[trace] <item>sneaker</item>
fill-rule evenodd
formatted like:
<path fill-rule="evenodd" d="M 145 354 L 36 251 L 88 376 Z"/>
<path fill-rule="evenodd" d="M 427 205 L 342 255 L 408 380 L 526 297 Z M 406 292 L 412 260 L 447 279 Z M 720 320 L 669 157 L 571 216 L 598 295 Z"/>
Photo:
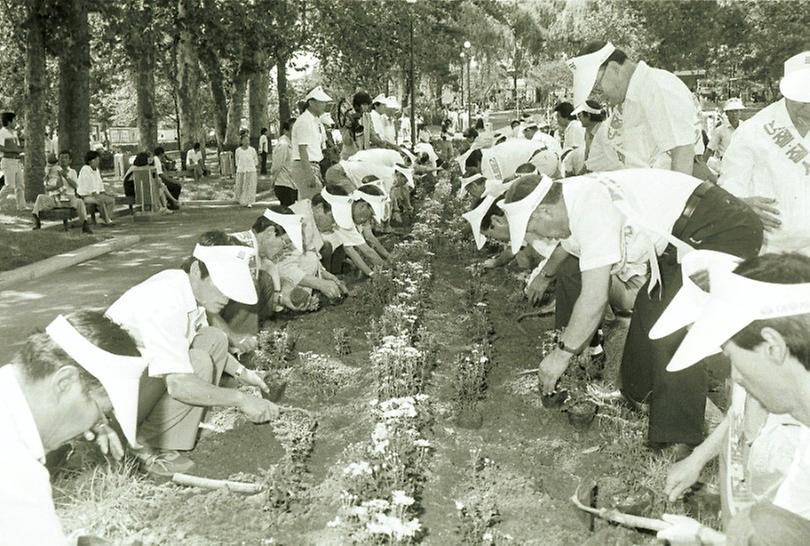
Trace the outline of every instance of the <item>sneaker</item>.
<path fill-rule="evenodd" d="M 192 460 L 179 452 L 174 450 L 152 450 L 146 448 L 133 452 L 138 459 L 141 470 L 156 477 L 170 479 L 176 473 L 185 473 L 191 470 L 195 464 Z"/>
<path fill-rule="evenodd" d="M 41 229 L 41 222 L 39 216 L 35 214 L 32 215 L 32 216 L 34 220 L 34 225 L 31 230 L 37 230 Z"/>
<path fill-rule="evenodd" d="M 92 234 L 94 233 L 87 223 L 88 222 L 84 222 L 82 225 L 82 233 L 87 234 Z"/>

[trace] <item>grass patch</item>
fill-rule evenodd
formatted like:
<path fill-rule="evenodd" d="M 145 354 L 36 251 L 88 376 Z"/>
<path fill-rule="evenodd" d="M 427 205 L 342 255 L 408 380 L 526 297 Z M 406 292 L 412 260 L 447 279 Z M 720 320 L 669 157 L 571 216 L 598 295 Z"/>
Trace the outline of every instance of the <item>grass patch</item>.
<path fill-rule="evenodd" d="M 12 231 L 0 228 L 0 271 L 7 271 L 42 260 L 46 258 L 70 251 L 104 240 L 106 238 L 96 235 L 82 234 L 78 228 L 66 233 L 52 229 L 35 231 Z"/>

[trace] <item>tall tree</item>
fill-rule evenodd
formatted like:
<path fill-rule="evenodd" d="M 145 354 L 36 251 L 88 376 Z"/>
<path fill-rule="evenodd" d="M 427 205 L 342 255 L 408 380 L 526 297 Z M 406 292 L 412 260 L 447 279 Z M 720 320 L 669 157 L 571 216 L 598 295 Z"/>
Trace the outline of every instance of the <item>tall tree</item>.
<path fill-rule="evenodd" d="M 60 77 L 59 90 L 59 144 L 61 149 L 69 149 L 72 153 L 72 164 L 77 167 L 81 166 L 85 155 L 89 148 L 90 122 L 90 100 L 89 93 L 90 71 L 90 44 L 88 0 L 68 0 L 70 8 L 62 25 L 70 31 L 62 34 L 63 42 L 60 47 L 59 62 Z"/>
<path fill-rule="evenodd" d="M 194 0 L 177 0 L 177 19 L 176 23 L 178 31 L 176 48 L 177 92 L 180 140 L 183 164 L 185 164 L 185 152 L 191 148 L 193 144 L 203 138 L 202 122 L 199 110 L 199 89 L 201 78 L 200 64 L 194 42 L 193 29 L 195 25 L 194 15 L 200 9 L 200 5 Z"/>
<path fill-rule="evenodd" d="M 26 173 L 25 192 L 26 201 L 33 202 L 39 194 L 44 192 L 44 176 L 45 160 L 44 137 L 46 129 L 46 117 L 45 98 L 47 90 L 46 57 L 46 44 L 45 35 L 47 19 L 45 10 L 47 9 L 43 0 L 35 0 L 28 5 L 28 16 L 24 26 L 26 37 L 26 61 L 25 68 L 26 108 L 24 172 Z"/>
<path fill-rule="evenodd" d="M 251 142 L 253 146 L 257 147 L 261 129 L 268 127 L 268 115 L 267 108 L 269 92 L 269 68 L 266 61 L 266 56 L 263 54 L 259 60 L 259 68 L 257 72 L 252 75 L 249 81 L 249 88 L 248 92 L 249 100 L 249 126 L 251 137 Z"/>

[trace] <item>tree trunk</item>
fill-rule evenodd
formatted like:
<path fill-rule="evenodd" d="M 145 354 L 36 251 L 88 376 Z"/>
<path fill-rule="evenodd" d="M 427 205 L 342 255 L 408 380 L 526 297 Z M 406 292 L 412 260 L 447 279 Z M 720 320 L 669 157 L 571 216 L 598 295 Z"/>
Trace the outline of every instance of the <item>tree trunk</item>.
<path fill-rule="evenodd" d="M 244 101 L 248 82 L 253 74 L 249 65 L 243 62 L 240 66 L 230 86 L 230 99 L 227 112 L 227 128 L 225 134 L 225 138 L 224 147 L 228 150 L 233 150 L 239 146 L 239 135 L 244 108 Z"/>
<path fill-rule="evenodd" d="M 218 151 L 222 151 L 225 139 L 225 135 L 227 128 L 227 101 L 224 89 L 224 78 L 218 58 L 213 53 L 209 48 L 204 48 L 200 50 L 200 59 L 208 77 L 214 105 L 215 121 L 215 133 L 217 141 Z"/>
<path fill-rule="evenodd" d="M 44 31 L 45 25 L 36 6 L 32 6 L 26 37 L 26 70 L 25 74 L 26 98 L 25 151 L 24 161 L 25 183 L 25 197 L 27 202 L 33 202 L 40 193 L 44 193 L 45 150 L 44 141 L 46 130 L 46 117 L 45 98 L 47 90 L 46 56 Z"/>
<path fill-rule="evenodd" d="M 187 18 L 189 13 L 197 13 L 200 4 L 195 0 L 178 0 L 177 20 L 179 28 L 179 38 L 177 48 L 177 95 L 181 158 L 185 168 L 185 152 L 192 148 L 195 142 L 200 142 L 204 136 L 198 109 L 199 101 L 199 88 L 201 76 L 199 63 L 191 32 L 190 25 L 195 24 Z"/>
<path fill-rule="evenodd" d="M 146 46 L 135 63 L 134 80 L 137 92 L 137 123 L 139 131 L 139 146 L 141 150 L 152 150 L 158 145 L 158 122 L 155 105 L 154 50 Z"/>
<path fill-rule="evenodd" d="M 279 105 L 278 109 L 279 115 L 279 122 L 282 123 L 290 119 L 290 108 L 287 93 L 287 76 L 286 69 L 287 59 L 283 56 L 277 55 L 277 61 L 276 65 L 277 71 L 277 89 Z"/>
<path fill-rule="evenodd" d="M 260 65 L 259 71 L 251 76 L 249 83 L 249 126 L 251 138 L 251 144 L 258 149 L 258 145 L 261 129 L 268 128 L 268 119 L 267 108 L 269 88 L 269 73 L 267 67 Z"/>
<path fill-rule="evenodd" d="M 72 155 L 72 164 L 77 170 L 84 164 L 84 157 L 89 148 L 90 122 L 89 80 L 90 76 L 89 25 L 86 0 L 73 0 L 70 15 L 71 38 L 64 45 L 59 60 L 60 71 L 59 94 L 59 113 L 58 117 L 59 133 L 59 145 L 61 150 L 70 150 Z"/>

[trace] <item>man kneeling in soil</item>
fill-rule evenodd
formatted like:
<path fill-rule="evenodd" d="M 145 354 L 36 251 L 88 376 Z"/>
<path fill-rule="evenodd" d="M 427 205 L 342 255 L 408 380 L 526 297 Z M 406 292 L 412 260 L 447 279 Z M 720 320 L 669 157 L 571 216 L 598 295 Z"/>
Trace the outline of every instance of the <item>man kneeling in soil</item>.
<path fill-rule="evenodd" d="M 696 278 L 708 266 L 708 292 L 699 287 L 705 283 L 685 274 L 683 287 L 650 332 L 650 336 L 663 337 L 691 323 L 691 328 L 667 367 L 667 372 L 676 372 L 691 367 L 707 356 L 722 351 L 731 361 L 735 393 L 727 418 L 690 457 L 678 463 L 670 470 L 665 491 L 672 501 L 699 479 L 702 466 L 715 456 L 720 455 L 720 486 L 725 536 L 684 516 L 663 516 L 674 525 L 658 534 L 660 538 L 679 545 L 713 544 L 796 546 L 807 544 L 810 526 L 810 258 L 799 254 L 767 254 L 739 263 L 733 256 L 695 252 L 685 257 L 684 268 Z"/>
<path fill-rule="evenodd" d="M 3 441 L 0 456 L 0 544 L 19 546 L 67 545 L 68 541 L 64 534 L 53 504 L 49 472 L 45 465 L 45 455 L 81 436 L 97 436 L 103 451 L 120 459 L 123 454 L 117 435 L 108 424 L 107 415 L 112 411 L 128 442 L 135 445 L 139 381 L 147 362 L 140 357 L 133 341 L 122 329 L 98 312 L 80 311 L 64 317 L 60 315 L 41 333 L 35 333 L 26 339 L 20 351 L 9 364 L 0 367 L 0 436 Z"/>
<path fill-rule="evenodd" d="M 253 423 L 265 422 L 277 416 L 278 408 L 275 404 L 234 389 L 217 386 L 224 371 L 244 383 L 268 391 L 259 375 L 241 365 L 228 351 L 228 338 L 222 330 L 208 326 L 207 313 L 218 314 L 230 299 L 252 305 L 258 300 L 248 263 L 254 252 L 232 240 L 229 246 L 196 246 L 192 256 L 181 269 L 166 270 L 129 289 L 106 312 L 107 316 L 120 325 L 135 339 L 142 354 L 148 361 L 148 373 L 142 378 L 138 417 L 138 442 L 144 447 L 136 452 L 145 471 L 162 476 L 188 471 L 194 463 L 179 452 L 194 449 L 199 426 L 207 407 L 228 406 L 239 408 Z M 204 235 L 202 240 L 215 241 L 217 237 Z"/>

